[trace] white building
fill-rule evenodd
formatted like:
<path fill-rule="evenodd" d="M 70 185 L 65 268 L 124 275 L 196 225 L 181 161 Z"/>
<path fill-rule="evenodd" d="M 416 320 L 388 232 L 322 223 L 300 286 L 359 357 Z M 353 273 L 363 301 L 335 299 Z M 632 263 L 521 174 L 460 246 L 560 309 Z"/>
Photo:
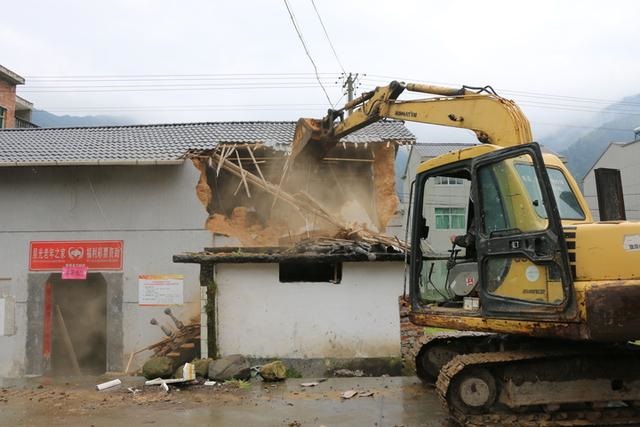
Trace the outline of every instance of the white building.
<path fill-rule="evenodd" d="M 601 168 L 620 169 L 626 214 L 627 220 L 640 220 L 640 136 L 639 129 L 636 129 L 636 137 L 634 141 L 625 143 L 611 143 L 585 175 L 583 182 L 583 192 L 593 216 L 595 220 L 599 220 L 599 214 L 596 187 L 595 174 L 595 170 Z"/>

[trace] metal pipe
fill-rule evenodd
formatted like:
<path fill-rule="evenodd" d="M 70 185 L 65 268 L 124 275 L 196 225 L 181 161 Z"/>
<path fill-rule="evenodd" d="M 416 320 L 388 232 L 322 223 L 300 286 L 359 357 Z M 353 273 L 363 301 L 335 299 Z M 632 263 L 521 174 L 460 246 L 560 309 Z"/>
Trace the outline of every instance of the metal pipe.
<path fill-rule="evenodd" d="M 413 92 L 418 92 L 437 95 L 448 96 L 459 96 L 464 95 L 470 93 L 470 92 L 463 88 L 452 88 L 440 86 L 423 84 L 415 83 L 406 83 L 406 89 Z"/>

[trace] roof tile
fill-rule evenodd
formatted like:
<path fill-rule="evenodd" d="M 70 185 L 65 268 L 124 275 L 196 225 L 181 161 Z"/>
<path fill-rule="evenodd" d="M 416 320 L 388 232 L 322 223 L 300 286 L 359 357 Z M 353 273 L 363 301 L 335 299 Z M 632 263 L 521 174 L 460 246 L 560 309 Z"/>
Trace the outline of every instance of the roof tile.
<path fill-rule="evenodd" d="M 286 150 L 291 142 L 296 122 L 209 122 L 195 123 L 97 127 L 13 129 L 0 129 L 0 165 L 14 165 L 22 163 L 39 163 L 87 161 L 107 161 L 111 162 L 136 160 L 147 161 L 169 161 L 182 159 L 192 150 L 207 150 L 215 148 L 219 144 L 245 143 L 252 144 L 260 143 L 277 150 Z M 399 121 L 382 121 L 373 124 L 346 137 L 342 141 L 349 143 L 375 143 L 393 141 L 411 144 L 415 142 L 415 136 Z"/>

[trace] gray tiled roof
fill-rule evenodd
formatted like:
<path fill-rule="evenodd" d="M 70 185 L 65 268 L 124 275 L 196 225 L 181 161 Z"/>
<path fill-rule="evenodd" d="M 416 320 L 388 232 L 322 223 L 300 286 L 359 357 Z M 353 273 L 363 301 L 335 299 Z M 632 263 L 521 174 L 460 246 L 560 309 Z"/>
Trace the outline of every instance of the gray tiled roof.
<path fill-rule="evenodd" d="M 139 163 L 165 163 L 178 162 L 193 151 L 210 150 L 223 143 L 261 143 L 279 150 L 285 150 L 291 142 L 296 122 L 208 122 L 197 123 L 96 127 L 61 128 L 9 129 L 0 130 L 0 166 L 19 166 L 28 165 L 102 163 L 108 164 Z M 397 141 L 403 143 L 415 143 L 415 136 L 399 121 L 384 121 L 375 123 L 346 137 L 342 141 L 349 143 Z"/>
<path fill-rule="evenodd" d="M 440 155 L 445 154 L 449 152 L 459 150 L 465 148 L 471 147 L 477 145 L 473 143 L 422 143 L 418 144 L 414 144 L 413 148 L 422 158 L 429 157 L 436 157 Z"/>

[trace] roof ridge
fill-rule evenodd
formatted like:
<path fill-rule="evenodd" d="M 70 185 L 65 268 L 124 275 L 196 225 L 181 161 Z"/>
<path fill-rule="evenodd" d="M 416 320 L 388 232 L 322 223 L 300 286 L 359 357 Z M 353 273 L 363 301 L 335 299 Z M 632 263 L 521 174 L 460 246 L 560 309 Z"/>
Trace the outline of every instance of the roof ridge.
<path fill-rule="evenodd" d="M 77 126 L 55 127 L 20 128 L 8 128 L 0 129 L 1 132 L 12 131 L 20 132 L 25 131 L 51 130 L 93 129 L 102 129 L 125 128 L 138 128 L 161 127 L 195 126 L 210 125 L 243 124 L 295 124 L 297 121 L 278 121 L 274 120 L 272 121 L 219 121 L 197 122 L 185 122 L 163 123 L 131 124 L 133 125 L 110 125 L 88 126 Z"/>

